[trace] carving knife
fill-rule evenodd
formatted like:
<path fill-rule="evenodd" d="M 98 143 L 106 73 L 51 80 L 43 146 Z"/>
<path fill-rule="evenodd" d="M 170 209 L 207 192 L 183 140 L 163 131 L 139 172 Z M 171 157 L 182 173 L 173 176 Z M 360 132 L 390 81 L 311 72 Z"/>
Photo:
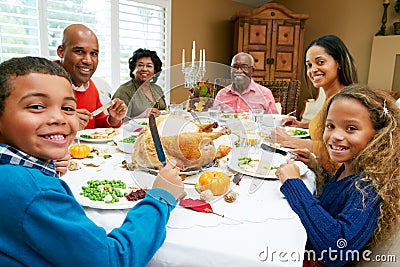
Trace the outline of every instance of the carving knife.
<path fill-rule="evenodd" d="M 91 116 L 96 116 L 107 109 L 108 108 L 112 105 L 112 101 L 109 102 L 101 107 L 95 110 L 91 113 L 93 115 Z"/>
<path fill-rule="evenodd" d="M 163 168 L 166 164 L 166 158 L 162 145 L 160 137 L 158 131 L 154 115 L 152 114 L 150 114 L 149 119 L 149 124 L 150 130 L 155 147 L 158 159 L 159 159 L 162 164 Z"/>

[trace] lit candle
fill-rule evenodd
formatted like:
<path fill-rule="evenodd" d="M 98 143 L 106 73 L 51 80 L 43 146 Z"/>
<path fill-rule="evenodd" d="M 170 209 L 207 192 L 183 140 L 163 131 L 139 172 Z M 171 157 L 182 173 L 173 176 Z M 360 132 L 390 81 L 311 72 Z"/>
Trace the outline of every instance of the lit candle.
<path fill-rule="evenodd" d="M 391 2 L 388 0 L 383 0 L 383 4 L 389 4 Z"/>
<path fill-rule="evenodd" d="M 182 49 L 182 71 L 184 69 L 185 65 L 185 49 Z"/>
<path fill-rule="evenodd" d="M 203 50 L 203 67 L 205 67 L 205 60 L 206 62 L 205 52 L 206 52 L 204 48 Z"/>

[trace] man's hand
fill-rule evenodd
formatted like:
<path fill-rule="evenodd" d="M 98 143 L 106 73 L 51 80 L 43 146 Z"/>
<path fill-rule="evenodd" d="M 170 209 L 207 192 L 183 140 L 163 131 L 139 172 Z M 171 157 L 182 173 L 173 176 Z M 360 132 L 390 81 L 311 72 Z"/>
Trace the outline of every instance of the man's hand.
<path fill-rule="evenodd" d="M 85 128 L 89 121 L 93 117 L 91 113 L 86 109 L 76 109 L 76 113 L 79 120 L 79 130 L 83 130 Z"/>
<path fill-rule="evenodd" d="M 111 126 L 115 126 L 119 124 L 122 119 L 126 116 L 128 109 L 123 100 L 116 98 L 112 100 L 113 104 L 108 108 L 108 112 L 110 116 L 109 118 L 109 122 Z"/>

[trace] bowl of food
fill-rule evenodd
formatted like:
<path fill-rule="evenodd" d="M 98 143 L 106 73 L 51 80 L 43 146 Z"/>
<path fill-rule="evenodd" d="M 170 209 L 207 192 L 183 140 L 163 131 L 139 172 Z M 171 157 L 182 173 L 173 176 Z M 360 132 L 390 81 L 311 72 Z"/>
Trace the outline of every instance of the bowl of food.
<path fill-rule="evenodd" d="M 130 136 L 125 137 L 121 139 L 114 140 L 116 143 L 118 148 L 122 151 L 126 153 L 132 154 L 134 149 L 134 143 L 139 133 L 135 133 L 131 133 Z"/>

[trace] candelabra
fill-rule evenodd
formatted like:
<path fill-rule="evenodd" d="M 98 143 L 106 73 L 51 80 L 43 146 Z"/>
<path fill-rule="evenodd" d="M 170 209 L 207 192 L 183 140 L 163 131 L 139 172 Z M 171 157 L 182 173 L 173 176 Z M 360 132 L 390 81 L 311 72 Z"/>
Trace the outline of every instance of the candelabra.
<path fill-rule="evenodd" d="M 383 13 L 382 20 L 382 24 L 380 30 L 374 35 L 378 36 L 382 36 L 386 35 L 386 30 L 387 14 L 387 9 L 390 4 L 391 3 L 383 3 L 384 10 Z"/>
<path fill-rule="evenodd" d="M 203 81 L 206 70 L 205 68 L 205 64 L 202 64 L 202 62 L 192 62 L 191 66 L 185 67 L 183 63 L 182 67 L 182 71 L 184 75 L 184 84 L 185 88 L 189 88 L 193 87 L 196 84 L 201 81 Z"/>

